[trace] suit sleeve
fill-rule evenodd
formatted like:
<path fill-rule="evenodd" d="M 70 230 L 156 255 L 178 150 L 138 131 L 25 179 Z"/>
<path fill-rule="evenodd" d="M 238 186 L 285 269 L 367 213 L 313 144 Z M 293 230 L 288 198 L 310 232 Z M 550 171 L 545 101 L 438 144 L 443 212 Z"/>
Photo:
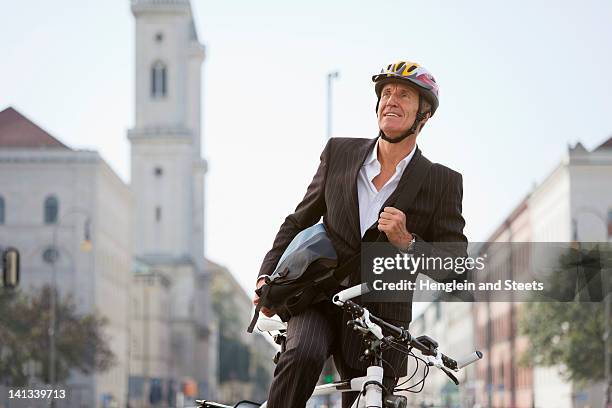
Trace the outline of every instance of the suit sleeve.
<path fill-rule="evenodd" d="M 465 221 L 462 215 L 463 184 L 461 174 L 453 172 L 442 196 L 437 209 L 434 214 L 432 223 L 427 237 L 429 242 L 424 242 L 424 240 L 417 236 L 417 243 L 415 251 L 430 257 L 453 258 L 467 258 L 467 239 L 463 232 L 465 225 Z M 437 281 L 442 282 L 449 282 L 455 280 L 463 280 L 468 278 L 467 274 L 459 274 L 452 271 L 445 271 L 433 270 L 426 274 Z"/>
<path fill-rule="evenodd" d="M 464 248 L 467 248 L 467 239 L 463 232 L 465 225 L 465 221 L 462 214 L 463 183 L 461 174 L 455 173 L 455 177 L 450 181 L 446 190 L 442 198 L 437 211 L 434 216 L 432 228 L 433 235 L 432 242 L 445 243 L 461 243 L 465 244 Z M 458 249 L 462 246 L 458 244 Z"/>
<path fill-rule="evenodd" d="M 330 139 L 324 149 L 320 157 L 320 164 L 302 200 L 295 209 L 294 213 L 287 216 L 280 228 L 275 238 L 272 248 L 265 256 L 259 271 L 258 277 L 272 274 L 278 262 L 284 251 L 295 236 L 301 231 L 313 225 L 319 221 L 326 211 L 325 194 L 325 186 L 328 166 L 331 154 L 331 149 L 332 139 Z"/>

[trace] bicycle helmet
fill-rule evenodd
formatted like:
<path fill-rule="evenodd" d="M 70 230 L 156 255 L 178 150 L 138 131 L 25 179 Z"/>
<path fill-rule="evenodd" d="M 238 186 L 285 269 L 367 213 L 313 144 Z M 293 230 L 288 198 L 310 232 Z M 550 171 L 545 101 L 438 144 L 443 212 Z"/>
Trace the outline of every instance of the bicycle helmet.
<path fill-rule="evenodd" d="M 416 86 L 421 96 L 425 98 L 432 106 L 431 113 L 432 117 L 439 105 L 439 88 L 433 76 L 423 67 L 416 63 L 407 61 L 399 61 L 399 62 L 383 67 L 380 73 L 372 76 L 372 80 L 375 84 L 375 91 L 379 101 L 380 100 L 381 92 L 385 84 L 398 81 L 404 81 Z"/>
<path fill-rule="evenodd" d="M 414 86 L 419 92 L 419 104 L 416 116 L 412 126 L 403 134 L 396 138 L 390 138 L 380 129 L 379 136 L 384 140 L 391 143 L 398 143 L 415 133 L 417 128 L 424 118 L 425 114 L 421 112 L 422 106 L 422 98 L 424 98 L 430 103 L 431 107 L 430 116 L 433 116 L 439 104 L 438 93 L 439 88 L 433 76 L 423 67 L 416 63 L 407 61 L 399 61 L 382 68 L 380 73 L 372 76 L 372 80 L 375 84 L 375 91 L 378 98 L 376 106 L 376 112 L 378 115 L 378 111 L 382 89 L 386 84 L 394 82 L 406 82 Z"/>

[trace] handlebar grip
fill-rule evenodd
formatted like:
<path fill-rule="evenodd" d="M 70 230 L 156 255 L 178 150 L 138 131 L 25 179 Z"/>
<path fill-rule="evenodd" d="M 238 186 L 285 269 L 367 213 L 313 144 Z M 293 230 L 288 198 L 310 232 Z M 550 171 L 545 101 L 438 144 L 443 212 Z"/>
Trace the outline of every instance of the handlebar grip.
<path fill-rule="evenodd" d="M 335 304 L 339 303 L 343 303 L 355 297 L 360 296 L 369 292 L 370 290 L 368 283 L 362 283 L 362 284 L 351 287 L 341 291 L 334 296 L 332 300 Z"/>
<path fill-rule="evenodd" d="M 474 352 L 462 358 L 457 360 L 457 368 L 461 369 L 462 368 L 477 361 L 483 357 L 483 356 L 482 352 L 478 351 L 474 351 Z"/>
<path fill-rule="evenodd" d="M 256 327 L 263 332 L 278 331 L 287 330 L 287 323 L 274 319 L 270 318 L 266 318 L 260 317 L 258 320 Z"/>

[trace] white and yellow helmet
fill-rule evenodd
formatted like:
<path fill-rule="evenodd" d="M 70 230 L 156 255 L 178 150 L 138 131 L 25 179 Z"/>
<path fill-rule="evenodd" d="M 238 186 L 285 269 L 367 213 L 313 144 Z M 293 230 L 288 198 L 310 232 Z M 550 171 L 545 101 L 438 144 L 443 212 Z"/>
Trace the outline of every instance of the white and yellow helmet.
<path fill-rule="evenodd" d="M 381 72 L 372 76 L 372 80 L 375 84 L 375 91 L 379 101 L 382 89 L 386 83 L 401 81 L 405 81 L 415 86 L 420 93 L 432 106 L 431 115 L 434 114 L 439 105 L 439 88 L 433 76 L 423 67 L 416 63 L 408 61 L 399 61 L 382 68 Z"/>

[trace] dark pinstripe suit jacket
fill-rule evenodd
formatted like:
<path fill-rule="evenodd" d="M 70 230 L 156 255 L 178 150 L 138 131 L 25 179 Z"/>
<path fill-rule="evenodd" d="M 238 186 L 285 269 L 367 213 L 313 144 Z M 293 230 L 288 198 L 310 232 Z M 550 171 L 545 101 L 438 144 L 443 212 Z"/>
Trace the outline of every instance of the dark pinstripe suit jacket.
<path fill-rule="evenodd" d="M 337 252 L 341 264 L 360 250 L 361 240 L 357 188 L 358 172 L 377 139 L 345 138 L 332 138 L 327 144 L 322 154 L 319 167 L 304 197 L 293 214 L 287 216 L 276 236 L 272 249 L 265 256 L 259 275 L 272 274 L 280 257 L 293 238 L 302 230 L 318 222 L 321 217 Z M 410 207 L 405 210 L 407 229 L 425 242 L 461 242 L 467 246 L 467 240 L 463 233 L 465 222 L 462 216 L 462 175 L 440 164 L 433 164 Z M 372 313 L 393 323 L 407 326 L 411 319 L 411 298 L 405 303 L 378 303 L 366 304 Z M 366 367 L 357 361 L 360 354 L 360 338 L 351 331 L 343 329 L 342 340 L 344 357 L 349 365 L 358 368 Z M 411 170 L 422 157 L 419 148 L 404 171 L 398 186 L 382 207 L 392 205 L 401 193 L 410 190 Z M 362 278 L 357 270 L 350 278 L 351 284 L 356 284 Z M 385 358 L 396 364 L 401 356 L 388 353 Z M 377 235 L 366 232 L 365 237 Z"/>

